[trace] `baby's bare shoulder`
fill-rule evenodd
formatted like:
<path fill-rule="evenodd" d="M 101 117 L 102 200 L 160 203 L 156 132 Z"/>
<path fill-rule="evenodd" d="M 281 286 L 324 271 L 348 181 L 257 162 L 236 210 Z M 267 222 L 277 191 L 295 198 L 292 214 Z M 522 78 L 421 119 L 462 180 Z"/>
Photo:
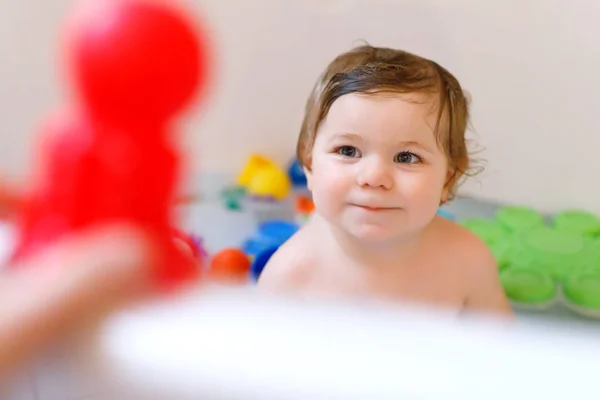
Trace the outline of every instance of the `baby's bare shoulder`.
<path fill-rule="evenodd" d="M 465 297 L 465 305 L 467 309 L 504 314 L 511 314 L 510 307 L 500 283 L 497 263 L 489 247 L 477 236 L 467 229 L 453 222 L 442 218 L 439 223 L 438 238 L 442 240 L 444 248 L 443 253 L 448 254 L 448 258 L 452 260 L 451 266 L 464 282 L 466 290 Z"/>
<path fill-rule="evenodd" d="M 302 228 L 282 245 L 272 256 L 263 270 L 258 281 L 258 288 L 270 291 L 285 291 L 298 287 L 305 281 L 308 274 L 308 270 L 314 262 L 314 253 L 313 242 L 310 238 L 310 228 Z"/>
<path fill-rule="evenodd" d="M 469 269 L 474 268 L 492 268 L 495 272 L 497 268 L 495 260 L 488 246 L 476 235 L 464 227 L 454 222 L 438 216 L 439 219 L 436 237 L 438 243 L 443 243 L 444 252 L 451 254 L 461 267 Z"/>

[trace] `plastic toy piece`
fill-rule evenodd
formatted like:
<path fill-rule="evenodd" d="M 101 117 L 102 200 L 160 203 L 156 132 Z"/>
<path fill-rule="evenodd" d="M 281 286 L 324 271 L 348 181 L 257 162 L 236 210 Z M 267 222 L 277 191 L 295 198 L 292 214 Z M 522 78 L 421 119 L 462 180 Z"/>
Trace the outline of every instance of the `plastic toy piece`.
<path fill-rule="evenodd" d="M 273 247 L 268 247 L 264 249 L 256 255 L 252 264 L 251 269 L 251 275 L 254 281 L 258 281 L 266 265 L 275 252 L 278 250 L 279 246 L 271 246 Z"/>
<path fill-rule="evenodd" d="M 541 227 L 545 226 L 544 217 L 538 212 L 531 208 L 520 206 L 506 206 L 499 209 L 496 214 L 495 219 L 508 230 L 511 232 L 519 232 Z"/>
<path fill-rule="evenodd" d="M 562 230 L 580 235 L 594 238 L 596 237 L 600 237 L 600 218 L 592 213 L 581 210 L 567 210 L 569 211 L 564 211 L 556 215 L 553 219 L 553 226 L 555 229 Z"/>
<path fill-rule="evenodd" d="M 555 299 L 557 294 L 557 288 L 552 278 L 548 275 L 536 269 L 515 269 L 509 268 L 500 273 L 500 280 L 507 296 L 510 300 L 518 304 L 527 305 L 545 305 Z"/>
<path fill-rule="evenodd" d="M 262 223 L 259 227 L 257 237 L 264 241 L 279 245 L 283 244 L 287 240 L 298 231 L 300 225 L 287 221 L 273 220 Z"/>
<path fill-rule="evenodd" d="M 520 236 L 519 240 L 515 242 L 514 260 L 512 260 L 512 266 L 521 267 L 532 267 L 549 274 L 559 283 L 564 281 L 570 274 L 574 270 L 583 262 L 581 258 L 587 256 L 587 242 L 583 237 L 562 231 L 558 231 L 548 228 L 542 228 L 540 229 L 535 229 Z"/>
<path fill-rule="evenodd" d="M 300 227 L 300 225 L 288 221 L 272 220 L 260 224 L 256 234 L 250 238 L 244 243 L 243 248 L 244 252 L 253 260 L 256 261 L 256 259 L 259 255 L 269 251 L 274 248 L 275 250 L 291 237 Z"/>
<path fill-rule="evenodd" d="M 291 188 L 288 178 L 282 170 L 278 168 L 265 168 L 258 171 L 247 188 L 248 193 L 250 196 L 262 198 L 271 198 L 277 201 L 282 200 L 289 195 Z"/>
<path fill-rule="evenodd" d="M 235 211 L 241 211 L 243 208 L 243 200 L 246 195 L 246 191 L 243 187 L 239 186 L 233 186 L 225 189 L 220 193 L 224 201 L 225 206 L 228 210 Z"/>
<path fill-rule="evenodd" d="M 246 187 L 250 184 L 253 178 L 260 169 L 269 168 L 273 166 L 273 162 L 269 159 L 260 155 L 254 154 L 249 157 L 249 158 L 241 173 L 237 176 L 237 183 L 239 186 Z"/>
<path fill-rule="evenodd" d="M 250 260 L 244 252 L 238 249 L 232 248 L 222 250 L 213 257 L 210 266 L 209 275 L 212 279 L 220 282 L 233 283 L 243 283 L 248 282 L 250 270 Z"/>
<path fill-rule="evenodd" d="M 14 259 L 25 257 L 64 236 L 95 225 L 117 221 L 131 222 L 155 234 L 158 251 L 162 250 L 162 261 L 152 268 L 160 285 L 168 286 L 198 276 L 199 272 L 196 262 L 178 248 L 173 238 L 171 211 L 180 170 L 178 153 L 169 145 L 170 123 L 206 86 L 207 46 L 205 37 L 172 3 L 137 0 L 96 0 L 83 3 L 70 18 L 67 33 L 65 61 L 74 92 L 80 103 L 67 106 L 64 112 L 51 116 L 42 128 L 41 163 L 19 220 L 19 235 Z"/>
<path fill-rule="evenodd" d="M 302 167 L 298 161 L 298 160 L 294 159 L 290 164 L 288 171 L 288 175 L 291 181 L 293 187 L 296 188 L 305 189 L 307 186 L 307 178 Z"/>
<path fill-rule="evenodd" d="M 296 205 L 295 209 L 296 215 L 296 219 L 299 224 L 305 224 L 315 210 L 315 206 L 313 201 L 311 197 L 305 196 L 301 196 L 301 195 L 296 198 Z"/>
<path fill-rule="evenodd" d="M 274 200 L 281 200 L 287 197 L 291 190 L 291 183 L 289 178 L 285 172 L 271 160 L 265 157 L 258 155 L 252 155 L 245 167 L 238 177 L 237 184 L 246 189 L 248 195 L 259 198 L 270 198 Z"/>
<path fill-rule="evenodd" d="M 275 220 L 265 222 L 260 225 L 256 235 L 248 240 L 244 245 L 244 249 L 253 260 L 251 268 L 251 275 L 254 280 L 258 280 L 264 268 L 272 255 L 276 252 L 278 248 L 297 232 L 300 227 L 298 224 L 292 222 Z"/>
<path fill-rule="evenodd" d="M 444 208 L 440 207 L 437 212 L 437 214 L 447 219 L 451 220 L 455 220 L 455 218 L 453 214 L 451 212 Z"/>
<path fill-rule="evenodd" d="M 563 288 L 563 294 L 565 299 L 572 306 L 583 309 L 588 311 L 593 310 L 600 314 L 600 271 L 596 270 L 597 271 L 589 271 L 575 275 L 566 281 Z"/>
<path fill-rule="evenodd" d="M 546 228 L 542 229 L 536 229 L 524 236 L 524 244 L 532 251 L 540 255 L 547 254 L 552 254 L 552 256 L 562 256 L 560 255 L 570 256 L 576 254 L 584 250 L 585 244 L 585 240 L 575 235 Z"/>

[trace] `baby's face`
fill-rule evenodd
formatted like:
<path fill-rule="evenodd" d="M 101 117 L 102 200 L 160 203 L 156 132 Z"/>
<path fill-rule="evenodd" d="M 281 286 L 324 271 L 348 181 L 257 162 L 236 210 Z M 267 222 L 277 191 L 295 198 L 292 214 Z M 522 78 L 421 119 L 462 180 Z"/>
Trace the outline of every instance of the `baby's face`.
<path fill-rule="evenodd" d="M 336 227 L 361 240 L 376 241 L 387 241 L 413 234 L 424 228 L 434 217 L 445 191 L 444 187 L 448 176 L 448 161 L 443 151 L 438 147 L 434 133 L 437 111 L 432 109 L 432 101 L 423 95 L 395 95 L 389 94 L 373 95 L 349 94 L 338 99 L 332 106 L 327 117 L 320 126 L 313 148 L 311 172 L 307 171 L 309 187 L 312 191 L 317 212 Z"/>

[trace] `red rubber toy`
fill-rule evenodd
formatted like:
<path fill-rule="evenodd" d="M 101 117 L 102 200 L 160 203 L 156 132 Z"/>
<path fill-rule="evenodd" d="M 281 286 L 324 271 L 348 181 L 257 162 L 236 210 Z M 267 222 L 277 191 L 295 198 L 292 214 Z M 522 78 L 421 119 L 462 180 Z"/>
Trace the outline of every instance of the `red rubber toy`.
<path fill-rule="evenodd" d="M 67 23 L 64 60 L 76 103 L 70 105 L 60 114 L 52 115 L 42 127 L 41 162 L 20 219 L 19 240 L 14 259 L 25 257 L 62 237 L 93 225 L 118 221 L 131 222 L 145 228 L 155 236 L 165 255 L 160 265 L 156 267 L 157 280 L 162 284 L 168 285 L 196 277 L 199 273 L 198 263 L 176 247 L 173 237 L 172 207 L 174 203 L 176 185 L 181 174 L 178 153 L 171 145 L 171 122 L 199 97 L 207 86 L 208 48 L 206 34 L 188 16 L 186 12 L 175 7 L 174 3 L 149 0 L 96 0 L 80 4 Z"/>

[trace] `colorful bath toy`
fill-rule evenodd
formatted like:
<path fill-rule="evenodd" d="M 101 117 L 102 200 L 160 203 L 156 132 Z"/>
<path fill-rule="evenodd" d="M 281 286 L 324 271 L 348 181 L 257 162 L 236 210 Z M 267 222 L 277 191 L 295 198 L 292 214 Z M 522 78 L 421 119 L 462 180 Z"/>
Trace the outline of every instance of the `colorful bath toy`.
<path fill-rule="evenodd" d="M 251 261 L 256 257 L 256 255 L 263 251 L 267 248 L 272 247 L 272 243 L 267 242 L 267 243 L 261 241 L 253 237 L 252 237 L 244 241 L 242 245 L 242 249 L 246 255 L 247 254 Z"/>
<path fill-rule="evenodd" d="M 536 269 L 519 269 L 507 268 L 500 273 L 500 281 L 509 300 L 517 305 L 528 306 L 535 306 L 537 307 L 546 306 L 556 298 L 557 294 L 557 288 L 552 278 L 548 274 Z"/>
<path fill-rule="evenodd" d="M 449 211 L 446 209 L 442 207 L 441 207 L 439 208 L 438 209 L 437 214 L 447 219 L 451 220 L 455 220 L 455 218 L 453 214 Z"/>
<path fill-rule="evenodd" d="M 287 221 L 281 220 L 274 220 L 265 222 L 259 225 L 258 230 L 258 236 L 266 240 L 276 241 L 274 242 L 282 243 L 291 237 L 299 229 L 299 225 L 295 223 Z"/>
<path fill-rule="evenodd" d="M 245 167 L 237 179 L 237 184 L 245 189 L 248 195 L 259 198 L 269 198 L 275 200 L 281 200 L 287 197 L 291 190 L 291 183 L 287 173 L 274 162 L 267 158 L 259 155 L 252 155 Z"/>
<path fill-rule="evenodd" d="M 279 246 L 272 246 L 265 249 L 256 255 L 254 260 L 251 266 L 251 276 L 254 281 L 258 281 L 262 272 L 270 259 L 274 253 L 278 250 Z"/>
<path fill-rule="evenodd" d="M 271 221 L 267 221 L 260 224 L 255 235 L 246 240 L 243 246 L 243 250 L 251 259 L 255 259 L 257 256 L 265 251 L 274 247 L 277 248 L 290 238 L 300 228 L 299 224 L 292 222 L 280 220 L 273 220 Z"/>
<path fill-rule="evenodd" d="M 243 169 L 237 178 L 237 184 L 240 186 L 245 187 L 249 185 L 253 178 L 260 169 L 270 168 L 275 164 L 271 160 L 267 158 L 260 155 L 253 154 L 249 158 Z"/>
<path fill-rule="evenodd" d="M 585 257 L 588 253 L 589 247 L 589 242 L 583 237 L 573 234 L 548 228 L 538 228 L 522 234 L 519 236 L 519 240 L 515 242 L 514 257 L 511 261 L 512 267 L 532 267 L 549 274 L 554 278 L 557 283 L 565 282 L 570 273 L 586 262 Z"/>
<path fill-rule="evenodd" d="M 581 210 L 568 210 L 560 213 L 555 216 L 552 221 L 552 226 L 556 229 L 565 231 L 593 238 L 600 237 L 600 218 L 594 214 Z"/>
<path fill-rule="evenodd" d="M 520 206 L 507 206 L 499 208 L 493 219 L 473 218 L 462 221 L 461 225 L 472 231 L 488 244 L 498 264 L 501 283 L 509 300 L 515 305 L 523 308 L 544 310 L 558 302 L 560 289 L 567 307 L 583 315 L 600 319 L 600 217 L 588 212 L 579 210 L 568 210 L 558 213 L 548 226 L 543 215 L 534 209 Z"/>
<path fill-rule="evenodd" d="M 585 272 L 574 274 L 566 281 L 563 287 L 563 300 L 566 306 L 574 312 L 582 316 L 600 319 L 600 270 L 590 270 Z"/>
<path fill-rule="evenodd" d="M 270 168 L 268 169 L 262 169 L 256 173 L 249 185 L 247 187 L 248 194 L 251 196 L 263 198 L 271 198 L 275 200 L 281 200 L 287 197 L 291 189 L 289 180 L 286 174 L 282 170 L 274 168 Z"/>
<path fill-rule="evenodd" d="M 209 277 L 216 281 L 227 283 L 243 283 L 248 281 L 250 269 L 250 260 L 248 257 L 242 250 L 234 248 L 227 248 L 218 252 L 211 260 L 209 271 Z"/>
<path fill-rule="evenodd" d="M 517 232 L 542 227 L 545 225 L 544 217 L 537 211 L 531 208 L 520 206 L 506 206 L 500 208 L 495 215 L 495 220 L 499 222 L 506 229 L 511 232 Z"/>
<path fill-rule="evenodd" d="M 315 210 L 315 206 L 313 201 L 311 197 L 307 196 L 300 195 L 296 197 L 295 206 L 295 218 L 297 223 L 301 225 L 306 223 Z"/>
<path fill-rule="evenodd" d="M 305 188 L 307 185 L 307 179 L 303 169 L 298 160 L 294 159 L 290 164 L 288 170 L 288 175 L 294 188 Z"/>
<path fill-rule="evenodd" d="M 240 186 L 231 186 L 226 188 L 221 192 L 221 196 L 224 202 L 227 209 L 233 211 L 239 211 L 243 208 L 242 204 L 244 199 L 246 195 L 246 191 L 244 187 Z"/>

